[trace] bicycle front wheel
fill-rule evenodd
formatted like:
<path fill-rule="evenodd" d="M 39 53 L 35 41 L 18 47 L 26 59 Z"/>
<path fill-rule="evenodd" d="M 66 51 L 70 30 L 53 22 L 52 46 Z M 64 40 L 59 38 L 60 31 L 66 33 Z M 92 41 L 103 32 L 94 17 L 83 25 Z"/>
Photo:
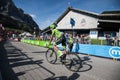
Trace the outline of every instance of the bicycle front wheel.
<path fill-rule="evenodd" d="M 49 48 L 46 52 L 46 58 L 49 63 L 54 64 L 57 60 L 57 55 L 55 51 L 51 48 Z"/>
<path fill-rule="evenodd" d="M 66 63 L 65 61 L 65 67 L 70 70 L 74 72 L 80 71 L 79 70 L 82 66 L 82 62 L 79 56 L 75 53 L 70 53 L 66 55 L 66 61 L 65 59 Z"/>

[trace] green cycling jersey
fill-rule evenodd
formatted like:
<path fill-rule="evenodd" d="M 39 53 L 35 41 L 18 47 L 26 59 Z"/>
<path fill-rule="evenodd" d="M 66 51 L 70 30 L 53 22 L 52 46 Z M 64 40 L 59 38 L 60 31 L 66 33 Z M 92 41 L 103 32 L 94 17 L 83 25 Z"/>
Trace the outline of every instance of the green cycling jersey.
<path fill-rule="evenodd" d="M 52 32 L 52 36 L 55 36 L 56 38 L 60 38 L 62 34 L 59 30 L 55 29 L 53 29 Z"/>

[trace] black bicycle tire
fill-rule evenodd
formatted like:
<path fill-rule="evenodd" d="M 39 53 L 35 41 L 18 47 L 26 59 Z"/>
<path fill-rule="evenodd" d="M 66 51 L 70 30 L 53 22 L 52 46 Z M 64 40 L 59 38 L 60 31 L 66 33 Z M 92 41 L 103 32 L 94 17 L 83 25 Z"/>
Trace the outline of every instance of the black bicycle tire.
<path fill-rule="evenodd" d="M 46 55 L 46 59 L 49 63 L 54 64 L 57 60 L 57 55 L 52 48 L 49 48 L 46 52 L 45 57 Z M 53 62 L 49 61 L 47 54 L 48 56 L 48 51 L 51 50 L 52 50 L 55 55 L 55 58 Z"/>
<path fill-rule="evenodd" d="M 71 71 L 75 72 L 79 71 L 82 66 L 82 62 L 81 58 L 76 54 L 78 53 L 70 53 L 66 55 L 67 58 L 68 55 L 72 55 L 71 54 L 76 56 L 79 62 L 79 65 L 76 70 L 72 70 L 70 67 L 69 69 L 65 63 L 65 66 L 66 68 Z"/>

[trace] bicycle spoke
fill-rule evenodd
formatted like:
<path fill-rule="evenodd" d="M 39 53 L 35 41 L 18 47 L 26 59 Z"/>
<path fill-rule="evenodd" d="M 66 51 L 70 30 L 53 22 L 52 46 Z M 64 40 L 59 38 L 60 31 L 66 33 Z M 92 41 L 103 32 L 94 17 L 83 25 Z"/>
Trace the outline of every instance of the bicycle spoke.
<path fill-rule="evenodd" d="M 53 54 L 53 51 L 50 55 L 51 58 Z"/>
<path fill-rule="evenodd" d="M 46 53 L 46 58 L 48 62 L 53 64 L 54 63 L 55 63 L 57 59 L 57 55 L 56 54 L 53 50 L 54 49 L 48 49 Z"/>

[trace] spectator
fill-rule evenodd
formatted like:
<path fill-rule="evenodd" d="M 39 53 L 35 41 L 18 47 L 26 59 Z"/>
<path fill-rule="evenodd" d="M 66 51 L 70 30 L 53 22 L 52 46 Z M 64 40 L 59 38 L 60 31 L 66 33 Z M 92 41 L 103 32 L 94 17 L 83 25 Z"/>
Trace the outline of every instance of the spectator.
<path fill-rule="evenodd" d="M 79 35 L 77 34 L 75 39 L 78 44 L 79 39 Z"/>
<path fill-rule="evenodd" d="M 3 25 L 1 23 L 0 26 L 0 43 L 4 38 L 4 32 L 5 30 Z"/>
<path fill-rule="evenodd" d="M 41 34 L 40 39 L 43 40 L 43 36 L 44 38 L 43 34 Z"/>
<path fill-rule="evenodd" d="M 85 34 L 84 39 L 84 44 L 87 44 L 87 34 Z"/>
<path fill-rule="evenodd" d="M 70 53 L 72 51 L 73 43 L 74 39 L 73 41 L 73 35 L 71 34 L 69 34 L 68 45 L 69 49 L 70 47 Z"/>
<path fill-rule="evenodd" d="M 46 32 L 44 36 L 43 35 L 43 40 L 46 40 L 44 41 L 48 40 L 48 34 Z"/>
<path fill-rule="evenodd" d="M 91 39 L 88 33 L 86 36 L 87 40 L 86 38 L 86 44 L 91 44 Z"/>
<path fill-rule="evenodd" d="M 76 52 L 78 52 L 79 48 L 79 35 L 77 34 L 75 39 L 76 41 Z"/>
<path fill-rule="evenodd" d="M 73 43 L 76 43 L 76 39 L 75 34 L 71 34 L 73 35 Z"/>
<path fill-rule="evenodd" d="M 66 42 L 66 46 L 68 43 L 69 37 L 68 33 L 65 33 Z"/>
<path fill-rule="evenodd" d="M 110 34 L 106 34 L 106 45 L 111 45 L 112 44 L 112 40 L 110 36 Z"/>
<path fill-rule="evenodd" d="M 84 44 L 84 37 L 81 33 L 79 40 L 79 43 Z"/>
<path fill-rule="evenodd" d="M 38 35 L 36 39 L 39 40 L 40 40 L 40 36 Z"/>
<path fill-rule="evenodd" d="M 0 32 L 3 31 L 4 31 L 4 27 L 1 23 L 0 25 Z"/>
<path fill-rule="evenodd" d="M 119 40 L 118 36 L 115 36 L 113 42 L 114 47 L 115 46 L 119 46 Z"/>

